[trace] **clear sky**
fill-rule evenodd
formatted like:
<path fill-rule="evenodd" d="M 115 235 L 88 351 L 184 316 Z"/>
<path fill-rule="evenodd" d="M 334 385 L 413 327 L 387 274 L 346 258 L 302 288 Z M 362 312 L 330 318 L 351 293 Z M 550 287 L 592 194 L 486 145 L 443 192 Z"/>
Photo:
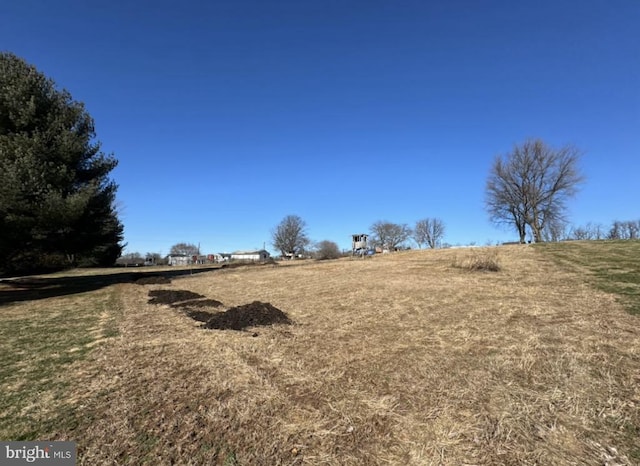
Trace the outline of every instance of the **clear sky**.
<path fill-rule="evenodd" d="M 491 226 L 484 208 L 484 188 L 492 160 L 532 136 L 554 145 L 573 144 L 585 152 L 581 167 L 588 181 L 568 208 L 572 223 L 640 219 L 640 0 L 546 0 L 527 2 L 508 0 L 395 1 L 297 0 L 164 1 L 6 0 L 0 1 L 0 48 L 26 59 L 85 104 L 96 123 L 97 138 L 120 162 L 114 171 L 128 251 L 167 253 L 175 242 L 200 243 L 203 253 L 270 247 L 271 231 L 288 213 L 303 217 L 312 240 L 331 240 L 350 248 L 350 234 L 367 231 L 377 219 L 409 224 L 426 217 L 440 217 L 447 226 L 446 242 L 463 244 L 516 239 L 516 234 Z"/>

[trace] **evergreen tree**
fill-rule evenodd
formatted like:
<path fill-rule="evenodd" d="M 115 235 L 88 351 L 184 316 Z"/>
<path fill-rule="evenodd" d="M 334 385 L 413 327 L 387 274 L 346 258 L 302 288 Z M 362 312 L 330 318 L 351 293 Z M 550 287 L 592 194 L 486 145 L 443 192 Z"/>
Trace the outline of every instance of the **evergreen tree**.
<path fill-rule="evenodd" d="M 114 157 L 103 153 L 95 139 L 94 121 L 81 103 L 74 101 L 68 91 L 56 89 L 55 83 L 23 60 L 10 53 L 0 53 L 0 269 L 6 273 L 26 272 L 78 265 L 112 265 L 122 251 L 123 227 L 118 218 L 115 206 L 116 185 L 108 176 L 118 163 Z"/>

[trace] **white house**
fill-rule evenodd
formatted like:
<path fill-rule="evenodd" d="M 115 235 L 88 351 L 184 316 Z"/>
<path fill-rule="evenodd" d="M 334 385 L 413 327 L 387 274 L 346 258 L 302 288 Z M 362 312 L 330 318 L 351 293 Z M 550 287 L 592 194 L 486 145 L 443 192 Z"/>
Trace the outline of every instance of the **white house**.
<path fill-rule="evenodd" d="M 188 265 L 192 263 L 192 257 L 184 254 L 171 254 L 167 256 L 167 261 L 168 265 L 173 266 L 181 266 Z"/>
<path fill-rule="evenodd" d="M 256 261 L 263 261 L 269 259 L 270 255 L 266 250 L 262 249 L 263 250 L 247 251 L 236 251 L 231 254 L 231 260 Z"/>

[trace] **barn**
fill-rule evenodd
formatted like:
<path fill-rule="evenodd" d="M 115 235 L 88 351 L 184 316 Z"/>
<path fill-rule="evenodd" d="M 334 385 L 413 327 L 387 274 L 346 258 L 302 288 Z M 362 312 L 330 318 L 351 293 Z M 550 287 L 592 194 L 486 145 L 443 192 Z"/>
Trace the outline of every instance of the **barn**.
<path fill-rule="evenodd" d="M 263 249 L 259 250 L 245 251 L 236 251 L 231 254 L 231 260 L 250 261 L 260 261 L 269 260 L 270 256 L 269 252 Z"/>

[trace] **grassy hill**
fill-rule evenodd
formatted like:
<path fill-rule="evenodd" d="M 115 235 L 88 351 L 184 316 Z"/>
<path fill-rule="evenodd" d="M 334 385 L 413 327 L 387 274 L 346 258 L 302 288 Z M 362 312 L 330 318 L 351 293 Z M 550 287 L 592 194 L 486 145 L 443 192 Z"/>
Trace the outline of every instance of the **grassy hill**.
<path fill-rule="evenodd" d="M 120 278 L 104 275 L 45 278 L 35 286 L 29 282 L 0 285 L 0 439 L 75 439 L 79 445 L 79 464 L 448 464 L 622 464 L 640 464 L 640 333 L 638 307 L 639 242 L 597 242 L 473 249 L 402 252 L 373 258 L 218 269 L 194 274 L 173 274 L 171 283 L 138 285 L 133 274 Z M 241 310 L 258 300 L 285 314 L 294 324 L 247 328 L 243 331 L 203 329 L 197 318 L 231 309 Z M 500 265 L 491 273 L 482 264 Z M 170 298 L 156 305 L 158 295 Z"/>
<path fill-rule="evenodd" d="M 578 273 L 583 274 L 587 280 L 601 290 L 619 295 L 621 301 L 632 314 L 640 315 L 640 241 L 575 241 L 577 242 L 540 244 L 535 246 L 556 259 L 558 263 Z"/>

